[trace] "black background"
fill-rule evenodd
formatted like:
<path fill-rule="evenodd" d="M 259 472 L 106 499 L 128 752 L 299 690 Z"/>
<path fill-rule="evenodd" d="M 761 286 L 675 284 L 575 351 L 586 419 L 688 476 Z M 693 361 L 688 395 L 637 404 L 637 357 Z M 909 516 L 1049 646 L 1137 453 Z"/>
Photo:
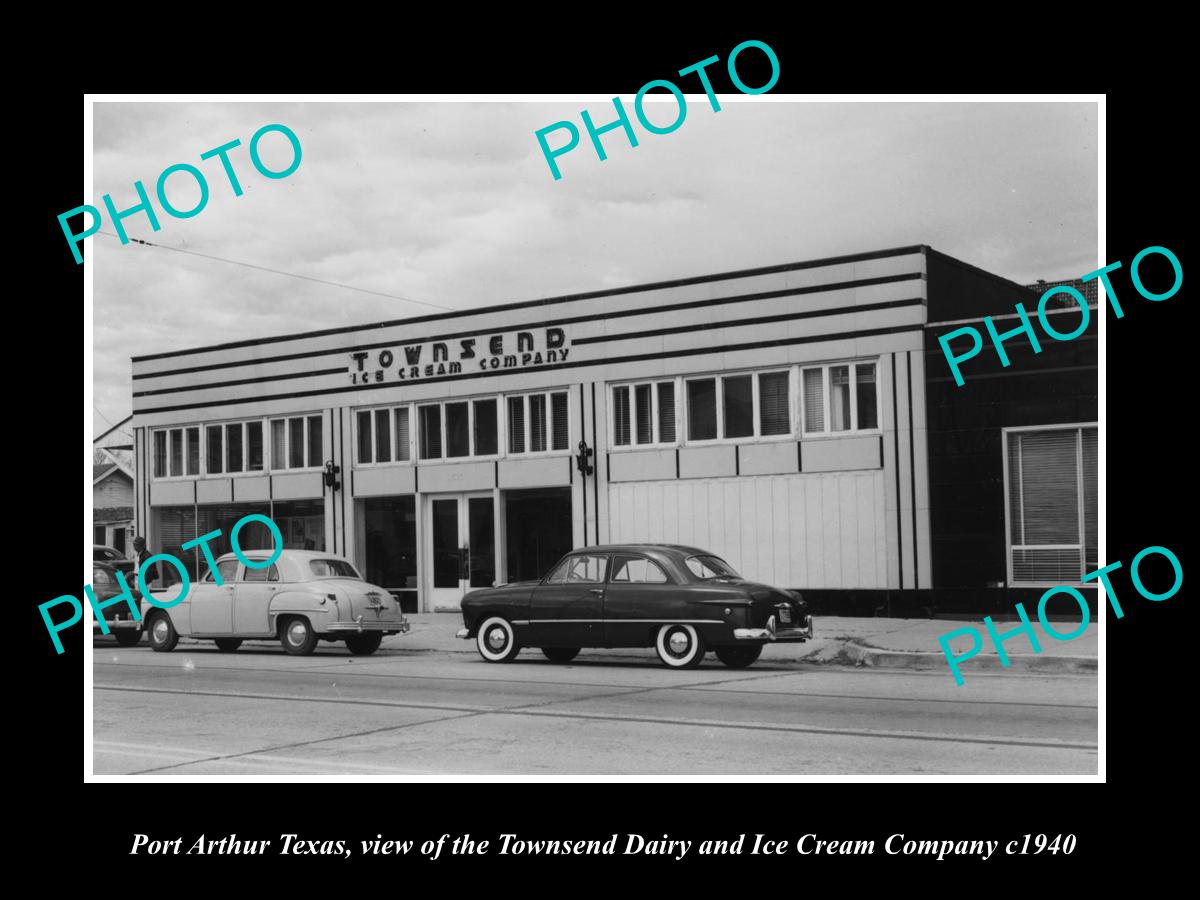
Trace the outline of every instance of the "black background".
<path fill-rule="evenodd" d="M 22 703 L 9 717 L 10 790 L 32 793 L 11 815 L 21 826 L 11 858 L 47 865 L 74 844 L 98 884 L 125 870 L 136 890 L 163 876 L 217 876 L 231 867 L 354 890 L 358 872 L 380 875 L 360 884 L 403 891 L 414 873 L 521 875 L 521 882 L 445 882 L 465 891 L 532 887 L 623 889 L 620 875 L 634 866 L 659 879 L 714 872 L 745 880 L 746 889 L 811 891 L 814 863 L 851 890 L 867 875 L 959 876 L 944 884 L 963 894 L 996 883 L 1018 890 L 1045 888 L 1049 875 L 1069 886 L 1130 850 L 1168 859 L 1177 834 L 1163 818 L 1191 780 L 1183 733 L 1192 717 L 1186 663 L 1193 640 L 1184 620 L 1187 589 L 1159 604 L 1133 595 L 1127 562 L 1147 544 L 1171 547 L 1188 570 L 1182 511 L 1191 512 L 1190 357 L 1191 336 L 1184 320 L 1187 288 L 1163 303 L 1145 302 L 1128 287 L 1128 261 L 1145 246 L 1169 246 L 1188 270 L 1182 223 L 1194 182 L 1185 168 L 1179 99 L 1164 72 L 1167 50 L 1124 36 L 1119 65 L 1105 48 L 1119 37 L 1083 35 L 1077 23 L 1038 21 L 1036 30 L 945 39 L 931 21 L 868 35 L 815 22 L 663 32 L 633 25 L 588 39 L 585 25 L 565 25 L 550 11 L 545 34 L 521 41 L 479 25 L 476 38 L 413 28 L 366 46 L 365 24 L 319 36 L 272 28 L 267 46 L 209 35 L 218 62 L 194 67 L 173 60 L 124 71 L 115 56 L 85 80 L 91 91 L 329 91 L 599 93 L 629 97 L 643 84 L 754 37 L 772 45 L 783 71 L 773 92 L 1107 90 L 1107 262 L 1122 260 L 1127 267 L 1114 278 L 1126 317 L 1107 316 L 1107 559 L 1127 564 L 1114 579 L 1127 614 L 1119 622 L 1109 615 L 1102 685 L 1107 685 L 1107 784 L 1001 783 L 926 784 L 617 784 L 260 784 L 84 783 L 82 636 L 73 632 L 57 657 L 35 607 L 46 599 L 79 591 L 79 470 L 91 447 L 79 444 L 77 391 L 83 348 L 69 321 L 78 322 L 83 280 L 54 217 L 90 199 L 81 194 L 82 82 L 47 85 L 26 101 L 26 121 L 37 125 L 15 179 L 29 195 L 16 226 L 33 228 L 32 240 L 10 237 L 10 271 L 30 272 L 10 302 L 11 396 L 20 398 L 10 442 L 10 484 L 17 489 L 11 571 L 22 575 L 14 606 L 24 618 L 23 662 L 9 670 L 10 693 Z M 883 840 L 895 832 L 922 839 L 1017 839 L 1027 833 L 1076 834 L 1079 846 L 1071 855 L 935 861 L 918 857 L 758 857 L 690 859 L 445 857 L 430 864 L 416 856 L 340 859 L 271 856 L 255 859 L 126 856 L 134 832 L 191 842 L 198 835 L 277 839 L 287 831 L 308 839 L 435 838 L 444 833 L 493 839 L 503 831 L 531 838 L 604 838 L 615 832 L 698 840 L 752 834 Z M 752 50 L 738 60 L 746 84 L 763 84 Z M 720 65 L 710 69 L 716 92 L 732 92 Z M 759 762 L 750 756 L 737 775 L 754 776 Z M 84 409 L 85 439 L 90 435 L 92 410 Z"/>

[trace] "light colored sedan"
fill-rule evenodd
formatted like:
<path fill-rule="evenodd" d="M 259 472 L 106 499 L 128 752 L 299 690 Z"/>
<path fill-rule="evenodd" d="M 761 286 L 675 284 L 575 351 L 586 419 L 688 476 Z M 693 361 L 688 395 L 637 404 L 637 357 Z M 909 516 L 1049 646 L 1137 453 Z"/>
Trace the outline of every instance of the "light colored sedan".
<path fill-rule="evenodd" d="M 142 612 L 145 630 L 152 650 L 163 652 L 173 650 L 181 636 L 215 641 L 220 651 L 234 652 L 245 639 L 278 638 L 284 650 L 291 655 L 309 655 L 320 641 L 345 641 L 348 651 L 359 656 L 374 653 L 385 635 L 409 632 L 410 626 L 400 610 L 398 601 L 385 589 L 365 582 L 350 562 L 331 553 L 283 549 L 276 561 L 266 568 L 248 568 L 232 552 L 221 556 L 215 564 L 223 584 L 218 584 L 212 569 L 190 589 L 183 601 L 165 610 L 143 601 Z M 159 602 L 167 602 L 179 592 L 177 586 L 151 592 Z M 244 556 L 255 563 L 270 559 L 271 551 L 245 551 Z"/>

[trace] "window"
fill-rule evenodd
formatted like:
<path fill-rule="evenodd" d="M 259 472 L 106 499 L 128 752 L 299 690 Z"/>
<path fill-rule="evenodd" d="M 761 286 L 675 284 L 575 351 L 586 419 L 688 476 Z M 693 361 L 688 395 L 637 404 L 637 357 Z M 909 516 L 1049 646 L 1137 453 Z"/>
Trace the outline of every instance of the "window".
<path fill-rule="evenodd" d="M 191 475 L 198 475 L 200 471 L 200 427 L 191 427 L 186 429 L 186 474 Z"/>
<path fill-rule="evenodd" d="M 567 392 L 557 392 L 552 394 L 540 393 L 506 398 L 508 421 L 508 450 L 510 454 L 568 449 L 569 439 L 569 421 Z"/>
<path fill-rule="evenodd" d="M 276 565 L 272 564 L 271 566 L 265 569 L 258 569 L 244 568 L 242 582 L 279 582 L 279 573 Z"/>
<path fill-rule="evenodd" d="M 323 464 L 322 426 L 323 420 L 320 415 L 313 415 L 270 420 L 271 442 L 271 468 L 277 470 L 311 468 L 320 468 Z"/>
<path fill-rule="evenodd" d="M 547 578 L 547 582 L 557 584 L 600 583 L 604 581 L 608 560 L 608 556 L 584 555 L 568 556 Z"/>
<path fill-rule="evenodd" d="M 687 567 L 699 578 L 727 577 L 739 578 L 735 570 L 720 558 L 709 555 L 700 555 L 691 557 L 686 560 Z"/>
<path fill-rule="evenodd" d="M 614 561 L 614 571 L 611 579 L 611 583 L 667 583 L 668 579 L 665 573 L 658 564 L 648 559 L 639 557 L 617 557 Z"/>
<path fill-rule="evenodd" d="M 458 459 L 473 456 L 495 456 L 498 452 L 498 429 L 497 412 L 498 402 L 494 397 L 470 401 L 464 400 L 418 406 L 418 419 L 420 426 L 420 459 Z M 402 427 L 407 445 L 407 412 L 398 428 Z"/>
<path fill-rule="evenodd" d="M 224 583 L 232 583 L 236 576 L 238 565 L 237 559 L 218 561 L 217 569 Z M 210 568 L 206 573 L 203 579 L 204 582 L 215 583 L 213 571 Z"/>
<path fill-rule="evenodd" d="M 614 386 L 612 390 L 613 410 L 612 442 L 614 446 L 622 446 L 673 443 L 675 436 L 674 382 L 665 382 Z"/>
<path fill-rule="evenodd" d="M 356 439 L 359 465 L 375 462 L 409 462 L 408 407 L 396 407 L 391 409 L 361 409 L 354 415 L 358 433 Z"/>
<path fill-rule="evenodd" d="M 446 403 L 444 409 L 446 428 L 446 457 L 451 458 L 470 456 L 470 441 L 469 404 L 465 402 Z"/>
<path fill-rule="evenodd" d="M 772 372 L 758 374 L 759 404 L 759 433 L 764 436 L 773 435 L 787 435 L 791 433 L 789 385 L 789 372 Z"/>
<path fill-rule="evenodd" d="M 309 563 L 310 572 L 317 577 L 332 577 L 361 579 L 361 577 L 350 563 L 335 559 L 312 559 Z"/>
<path fill-rule="evenodd" d="M 872 430 L 879 428 L 878 420 L 876 374 L 877 366 L 875 362 L 846 363 L 804 368 L 802 374 L 804 431 L 805 435 Z"/>
<path fill-rule="evenodd" d="M 223 472 L 223 426 L 206 426 L 207 450 L 206 471 L 209 475 Z"/>
<path fill-rule="evenodd" d="M 438 458 L 442 457 L 441 432 L 441 405 L 431 405 L 418 407 L 418 412 L 420 424 L 420 459 Z"/>
<path fill-rule="evenodd" d="M 716 379 L 704 379 L 687 382 L 688 404 L 688 439 L 692 441 L 716 439 L 717 435 Z"/>
<path fill-rule="evenodd" d="M 686 380 L 688 415 L 687 440 L 693 441 L 791 435 L 793 431 L 791 421 L 791 370 L 782 370 Z"/>
<path fill-rule="evenodd" d="M 183 475 L 183 439 L 182 429 L 174 429 L 169 432 L 170 440 L 170 465 L 169 472 L 172 477 Z"/>
<path fill-rule="evenodd" d="M 226 449 L 226 472 L 234 473 L 242 471 L 243 465 L 243 446 L 242 441 L 243 429 L 241 423 L 226 425 L 225 437 Z"/>
<path fill-rule="evenodd" d="M 510 453 L 523 453 L 525 449 L 525 401 L 523 397 L 509 397 L 507 401 L 508 413 L 508 449 Z"/>
<path fill-rule="evenodd" d="M 375 460 L 382 462 L 392 460 L 391 440 L 392 436 L 391 420 L 391 411 L 387 409 L 378 409 L 374 411 Z"/>
<path fill-rule="evenodd" d="M 1091 425 L 1049 429 L 1005 430 L 1005 467 L 1009 545 L 1008 573 L 1011 585 L 1040 585 L 1079 584 L 1083 575 L 1098 568 L 1097 518 L 1097 428 Z"/>
<path fill-rule="evenodd" d="M 167 433 L 164 431 L 158 431 L 153 433 L 154 457 L 154 476 L 157 478 L 165 477 L 167 473 Z"/>
<path fill-rule="evenodd" d="M 264 467 L 263 452 L 263 423 L 258 421 L 245 422 L 247 453 L 247 471 L 262 471 Z"/>
<path fill-rule="evenodd" d="M 724 422 L 723 436 L 727 438 L 752 436 L 753 432 L 753 392 L 751 375 L 722 377 L 723 410 Z"/>
<path fill-rule="evenodd" d="M 486 456 L 498 454 L 497 416 L 497 401 L 493 399 L 486 399 L 473 401 L 475 456 Z"/>

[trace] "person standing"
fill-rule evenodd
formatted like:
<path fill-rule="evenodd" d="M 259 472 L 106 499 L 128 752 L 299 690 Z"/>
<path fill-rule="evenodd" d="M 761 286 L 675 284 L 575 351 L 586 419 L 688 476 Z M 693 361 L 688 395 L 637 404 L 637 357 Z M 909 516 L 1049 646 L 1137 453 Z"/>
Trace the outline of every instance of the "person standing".
<path fill-rule="evenodd" d="M 133 544 L 134 553 L 132 558 L 134 562 L 133 572 L 135 588 L 138 584 L 139 574 L 146 560 L 153 555 L 147 546 L 144 537 L 139 535 L 134 537 Z M 148 587 L 152 585 L 154 580 L 161 577 L 157 562 L 152 567 L 152 571 L 147 573 L 146 582 Z"/>

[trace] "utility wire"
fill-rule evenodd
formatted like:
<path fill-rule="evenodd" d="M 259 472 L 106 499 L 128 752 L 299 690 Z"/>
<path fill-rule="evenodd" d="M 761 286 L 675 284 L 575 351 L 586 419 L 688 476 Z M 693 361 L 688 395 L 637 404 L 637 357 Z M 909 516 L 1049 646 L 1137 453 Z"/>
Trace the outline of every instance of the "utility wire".
<path fill-rule="evenodd" d="M 93 409 L 104 421 L 111 428 L 116 426 L 111 422 L 95 404 L 93 404 Z"/>
<path fill-rule="evenodd" d="M 171 246 L 152 243 L 143 239 L 129 238 L 130 242 L 160 249 L 164 249 L 226 263 L 317 283 L 381 297 L 453 312 L 453 308 L 433 303 L 370 290 L 308 276 L 235 260 L 224 258 Z M 116 234 L 101 231 L 98 233 L 120 239 Z"/>

